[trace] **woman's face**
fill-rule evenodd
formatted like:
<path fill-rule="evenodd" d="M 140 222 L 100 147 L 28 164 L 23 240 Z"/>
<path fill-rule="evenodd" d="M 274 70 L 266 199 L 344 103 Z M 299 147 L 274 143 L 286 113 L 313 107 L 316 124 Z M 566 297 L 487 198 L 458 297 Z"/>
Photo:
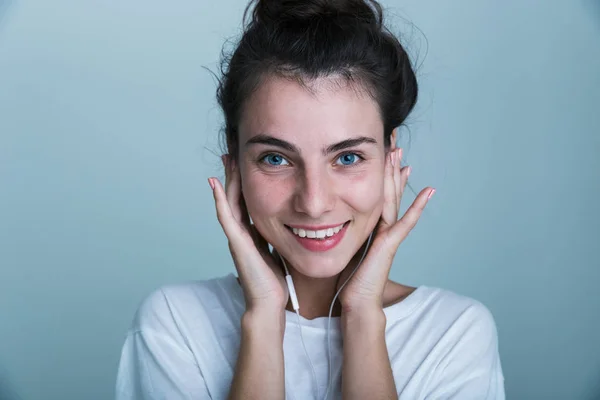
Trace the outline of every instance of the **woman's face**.
<path fill-rule="evenodd" d="M 261 235 L 301 274 L 315 278 L 331 277 L 340 273 L 364 243 L 380 218 L 383 204 L 384 165 L 386 152 L 383 140 L 383 124 L 376 104 L 367 94 L 329 78 L 322 78 L 311 83 L 311 93 L 294 81 L 281 78 L 272 78 L 263 83 L 247 102 L 240 125 L 239 135 L 239 163 L 243 193 L 249 214 Z"/>

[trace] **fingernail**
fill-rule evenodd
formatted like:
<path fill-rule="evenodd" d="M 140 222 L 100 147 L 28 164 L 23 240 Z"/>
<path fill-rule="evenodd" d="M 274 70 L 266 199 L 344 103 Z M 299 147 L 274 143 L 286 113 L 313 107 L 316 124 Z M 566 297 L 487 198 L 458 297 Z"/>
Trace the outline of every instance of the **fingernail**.
<path fill-rule="evenodd" d="M 412 167 L 410 166 L 408 166 L 407 173 L 407 177 L 409 177 L 411 173 L 412 169 Z"/>
<path fill-rule="evenodd" d="M 395 155 L 395 151 L 391 151 L 389 154 L 390 161 L 392 166 L 395 166 L 395 161 L 394 159 Z"/>
<path fill-rule="evenodd" d="M 213 181 L 212 178 L 208 178 L 208 182 L 211 187 L 212 190 L 214 190 L 215 186 Z"/>
<path fill-rule="evenodd" d="M 428 199 L 430 199 L 436 191 L 436 189 L 431 189 L 431 190 L 428 196 Z"/>
<path fill-rule="evenodd" d="M 399 148 L 397 154 L 398 165 L 401 166 L 401 162 L 402 158 L 403 150 L 402 148 Z"/>

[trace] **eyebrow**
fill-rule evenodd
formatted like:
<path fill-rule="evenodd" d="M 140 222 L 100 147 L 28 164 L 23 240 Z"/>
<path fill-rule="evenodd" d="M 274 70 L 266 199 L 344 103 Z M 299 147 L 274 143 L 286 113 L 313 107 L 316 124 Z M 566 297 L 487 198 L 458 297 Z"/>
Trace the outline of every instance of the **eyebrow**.
<path fill-rule="evenodd" d="M 300 153 L 300 150 L 293 144 L 266 134 L 259 134 L 254 136 L 247 141 L 245 145 L 248 146 L 259 144 L 274 146 L 292 152 Z M 355 147 L 364 143 L 373 144 L 377 144 L 376 140 L 370 137 L 363 136 L 347 139 L 330 145 L 321 151 L 325 155 L 349 148 Z"/>

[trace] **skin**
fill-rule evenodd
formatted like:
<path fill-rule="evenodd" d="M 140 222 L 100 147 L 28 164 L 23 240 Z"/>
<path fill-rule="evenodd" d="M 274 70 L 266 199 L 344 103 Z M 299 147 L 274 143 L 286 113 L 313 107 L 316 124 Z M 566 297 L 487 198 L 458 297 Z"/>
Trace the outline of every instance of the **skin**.
<path fill-rule="evenodd" d="M 227 178 L 226 189 L 214 178 L 208 179 L 215 197 L 218 219 L 226 234 L 245 296 L 247 309 L 242 321 L 242 340 L 230 398 L 247 398 L 280 399 L 284 397 L 282 341 L 285 325 L 285 309 L 291 310 L 279 255 L 284 258 L 293 278 L 303 318 L 327 317 L 334 295 L 356 266 L 369 235 L 375 230 L 366 258 L 341 292 L 334 316 L 340 316 L 344 338 L 343 395 L 345 399 L 373 398 L 393 398 L 397 396 L 385 342 L 385 315 L 382 309 L 405 298 L 415 289 L 392 281 L 388 277 L 393 259 L 399 245 L 418 221 L 432 188 L 423 189 L 402 218 L 398 219 L 401 198 L 408 177 L 409 167 L 400 168 L 401 150 L 395 147 L 395 131 L 389 144 L 384 143 L 382 122 L 377 105 L 360 87 L 347 85 L 334 76 L 309 82 L 309 90 L 292 80 L 272 77 L 263 82 L 245 105 L 239 129 L 239 155 L 223 157 Z M 345 236 L 337 246 L 325 252 L 312 252 L 301 246 L 285 225 L 327 225 L 347 222 L 348 226 Z M 351 146 L 326 152 L 332 145 L 356 138 L 362 139 Z M 269 252 L 267 242 L 276 249 L 275 255 Z"/>

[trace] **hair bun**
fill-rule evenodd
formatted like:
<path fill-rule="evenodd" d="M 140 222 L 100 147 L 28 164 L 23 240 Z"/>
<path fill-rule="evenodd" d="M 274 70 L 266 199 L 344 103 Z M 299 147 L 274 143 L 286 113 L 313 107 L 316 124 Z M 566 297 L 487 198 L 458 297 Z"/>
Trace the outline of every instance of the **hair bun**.
<path fill-rule="evenodd" d="M 332 18 L 339 17 L 349 17 L 359 22 L 379 25 L 382 21 L 382 10 L 378 3 L 374 1 L 364 0 L 257 0 L 253 13 L 253 22 L 258 23 L 275 23 L 280 24 L 284 22 L 295 21 L 306 21 L 318 18 L 328 17 Z"/>

